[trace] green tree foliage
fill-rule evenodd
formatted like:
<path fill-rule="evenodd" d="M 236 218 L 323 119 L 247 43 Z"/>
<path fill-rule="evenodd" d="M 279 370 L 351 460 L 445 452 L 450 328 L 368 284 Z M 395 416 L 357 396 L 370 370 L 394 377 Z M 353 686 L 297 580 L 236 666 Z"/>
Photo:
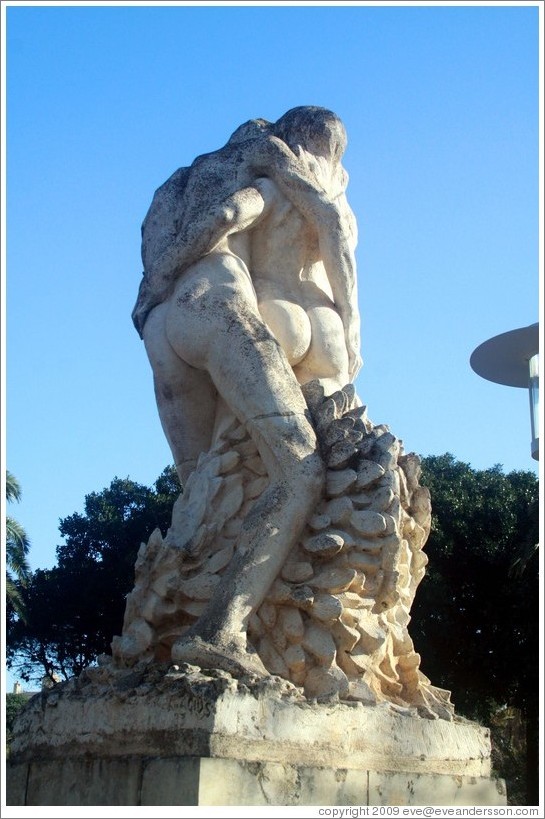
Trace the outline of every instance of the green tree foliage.
<path fill-rule="evenodd" d="M 509 799 L 525 791 L 525 798 L 510 804 L 538 805 L 539 685 L 539 581 L 538 540 L 539 536 L 538 481 L 532 472 L 515 471 L 505 475 L 499 466 L 479 472 L 447 455 L 424 458 L 422 482 L 430 488 L 432 503 L 432 528 L 425 549 L 429 559 L 426 576 L 418 590 L 412 609 L 411 635 L 422 656 L 422 669 L 435 685 L 451 690 L 457 713 L 479 720 L 492 727 L 492 739 L 499 774 L 507 780 Z M 520 713 L 525 730 L 524 752 L 506 738 L 499 716 L 507 708 L 509 713 Z"/>
<path fill-rule="evenodd" d="M 532 705 L 537 694 L 538 675 L 539 599 L 537 552 L 534 548 L 538 541 L 538 481 L 533 473 L 518 471 L 505 475 L 499 466 L 479 472 L 447 455 L 423 458 L 422 483 L 429 487 L 432 501 L 432 528 L 425 549 L 429 559 L 426 576 L 418 590 L 412 609 L 411 635 L 422 656 L 422 668 L 435 685 L 452 690 L 457 710 L 470 717 L 487 720 L 496 703 L 525 709 Z M 517 571 L 522 556 L 526 568 Z"/>
<path fill-rule="evenodd" d="M 527 727 L 527 721 L 519 709 L 507 707 L 500 707 L 491 717 L 489 723 L 491 731 L 492 759 L 493 770 L 502 778 L 506 779 L 508 805 L 525 805 L 534 801 L 528 793 Z M 537 770 L 538 760 L 529 759 L 530 764 L 535 765 Z"/>
<path fill-rule="evenodd" d="M 27 558 L 30 546 L 30 542 L 24 529 L 18 521 L 7 515 L 6 520 L 6 592 L 8 616 L 25 618 L 25 611 L 23 602 L 22 589 L 27 585 L 30 575 L 30 569 Z M 7 470 L 6 475 L 6 502 L 11 503 L 20 501 L 22 494 L 20 484 L 12 473 Z"/>
<path fill-rule="evenodd" d="M 181 491 L 174 468 L 166 468 L 151 489 L 127 479 L 114 478 L 109 487 L 100 492 L 85 496 L 84 514 L 74 514 L 60 521 L 60 531 L 66 542 L 57 547 L 57 565 L 51 569 L 36 570 L 23 593 L 27 612 L 26 622 L 15 618 L 8 619 L 8 663 L 25 680 L 58 674 L 65 678 L 79 674 L 83 668 L 93 663 L 100 653 L 109 653 L 112 636 L 121 633 L 126 597 L 134 585 L 134 566 L 138 549 L 157 526 L 165 533 L 169 526 L 173 502 Z"/>

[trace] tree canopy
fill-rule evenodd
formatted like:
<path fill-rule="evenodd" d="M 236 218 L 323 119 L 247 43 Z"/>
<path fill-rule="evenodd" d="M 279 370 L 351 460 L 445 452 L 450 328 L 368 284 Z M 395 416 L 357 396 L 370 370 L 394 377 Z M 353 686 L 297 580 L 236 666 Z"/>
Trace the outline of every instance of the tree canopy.
<path fill-rule="evenodd" d="M 452 690 L 457 709 L 468 716 L 487 720 L 495 702 L 527 709 L 537 698 L 539 646 L 539 616 L 538 555 L 535 547 L 539 537 L 538 481 L 532 472 L 515 471 L 505 475 L 499 466 L 478 471 L 446 454 L 423 459 L 422 483 L 429 487 L 432 501 L 432 528 L 425 549 L 429 559 L 427 570 L 412 607 L 410 631 L 417 648 L 422 654 L 422 668 L 435 685 Z"/>
<path fill-rule="evenodd" d="M 539 528 L 539 490 L 537 478 L 532 472 L 516 471 L 504 475 L 499 465 L 479 472 L 447 455 L 424 458 L 422 482 L 430 488 L 432 503 L 432 528 L 426 546 L 429 564 L 412 608 L 411 636 L 422 655 L 422 669 L 436 685 L 450 690 L 458 713 L 492 726 L 493 747 L 499 772 L 507 781 L 511 804 L 538 804 L 539 738 L 539 567 L 538 550 Z M 521 714 L 526 733 L 522 755 L 502 728 L 502 716 Z"/>
<path fill-rule="evenodd" d="M 83 514 L 76 513 L 60 521 L 60 532 L 66 542 L 56 548 L 57 566 L 34 572 L 24 592 L 26 620 L 13 615 L 8 618 L 8 663 L 25 680 L 58 674 L 65 678 L 78 674 L 102 653 L 109 653 L 112 636 L 121 633 L 126 595 L 131 591 L 134 581 L 134 566 L 138 549 L 157 526 L 165 533 L 170 523 L 172 505 L 180 490 L 175 470 L 169 467 L 163 471 L 151 489 L 128 479 L 114 478 L 109 488 L 86 495 Z"/>

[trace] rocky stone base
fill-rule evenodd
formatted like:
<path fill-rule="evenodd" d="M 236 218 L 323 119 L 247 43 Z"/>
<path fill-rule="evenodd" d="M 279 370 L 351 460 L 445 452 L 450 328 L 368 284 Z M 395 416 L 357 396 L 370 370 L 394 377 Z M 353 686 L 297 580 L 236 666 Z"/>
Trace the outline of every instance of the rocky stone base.
<path fill-rule="evenodd" d="M 504 784 L 490 779 L 490 742 L 488 729 L 458 717 L 450 721 L 422 718 L 415 709 L 403 709 L 387 703 L 373 706 L 336 697 L 310 702 L 296 686 L 279 677 L 235 679 L 225 672 L 203 672 L 194 666 L 172 667 L 142 664 L 133 669 L 115 670 L 109 665 L 87 670 L 79 677 L 32 698 L 17 719 L 8 775 L 10 805 L 379 805 L 505 804 Z"/>
<path fill-rule="evenodd" d="M 247 641 L 262 666 L 296 685 L 311 699 L 336 693 L 371 705 L 388 702 L 404 707 L 417 706 L 420 716 L 450 720 L 454 712 L 449 692 L 435 687 L 420 669 L 420 659 L 409 633 L 410 609 L 428 560 L 423 549 L 431 526 L 430 490 L 419 484 L 420 457 L 404 451 L 402 443 L 384 424 L 372 424 L 351 383 L 327 398 L 317 380 L 303 386 L 326 471 L 322 495 L 267 594 L 247 622 Z M 189 629 L 205 625 L 217 590 L 227 583 L 242 542 L 264 512 L 262 501 L 269 489 L 269 473 L 249 430 L 227 411 L 219 417 L 214 446 L 200 457 L 173 509 L 172 522 L 165 539 L 158 528 L 140 548 L 135 566 L 135 586 L 128 596 L 122 633 L 113 639 L 112 650 L 116 663 L 129 668 L 137 662 L 203 662 L 203 650 L 187 652 L 184 637 Z M 228 657 L 215 655 L 214 663 L 228 672 L 234 668 Z"/>

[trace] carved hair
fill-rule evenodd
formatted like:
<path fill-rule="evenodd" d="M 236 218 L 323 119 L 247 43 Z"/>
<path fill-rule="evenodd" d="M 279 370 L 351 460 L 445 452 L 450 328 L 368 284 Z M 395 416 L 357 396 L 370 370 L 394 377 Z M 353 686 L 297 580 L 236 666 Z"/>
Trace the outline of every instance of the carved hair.
<path fill-rule="evenodd" d="M 230 137 L 227 144 L 237 143 L 265 135 L 271 132 L 273 124 L 264 119 L 259 118 L 250 120 L 244 123 L 237 128 Z"/>
<path fill-rule="evenodd" d="M 282 139 L 294 150 L 298 144 L 309 150 L 314 154 L 340 160 L 346 148 L 347 140 L 345 128 L 339 117 L 330 110 L 316 106 L 299 106 L 288 111 L 276 121 L 273 127 L 274 134 Z"/>

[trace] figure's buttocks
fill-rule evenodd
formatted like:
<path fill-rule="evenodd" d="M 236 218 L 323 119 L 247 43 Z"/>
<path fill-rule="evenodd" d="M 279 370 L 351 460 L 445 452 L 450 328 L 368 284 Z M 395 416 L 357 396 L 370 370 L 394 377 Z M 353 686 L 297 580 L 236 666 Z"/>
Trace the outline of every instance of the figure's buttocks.
<path fill-rule="evenodd" d="M 311 325 L 309 317 L 305 309 L 297 302 L 289 298 L 289 294 L 283 294 L 266 280 L 255 279 L 254 286 L 257 294 L 259 311 L 263 320 L 279 343 L 287 357 L 291 366 L 298 364 L 307 355 L 311 342 Z"/>
<path fill-rule="evenodd" d="M 214 252 L 204 257 L 185 271 L 179 279 L 169 300 L 165 318 L 166 333 L 172 347 L 182 359 L 192 366 L 206 370 L 211 347 L 218 344 L 219 334 L 231 325 L 234 334 L 238 325 L 254 321 L 260 323 L 256 295 L 247 266 L 241 258 L 229 252 Z"/>

